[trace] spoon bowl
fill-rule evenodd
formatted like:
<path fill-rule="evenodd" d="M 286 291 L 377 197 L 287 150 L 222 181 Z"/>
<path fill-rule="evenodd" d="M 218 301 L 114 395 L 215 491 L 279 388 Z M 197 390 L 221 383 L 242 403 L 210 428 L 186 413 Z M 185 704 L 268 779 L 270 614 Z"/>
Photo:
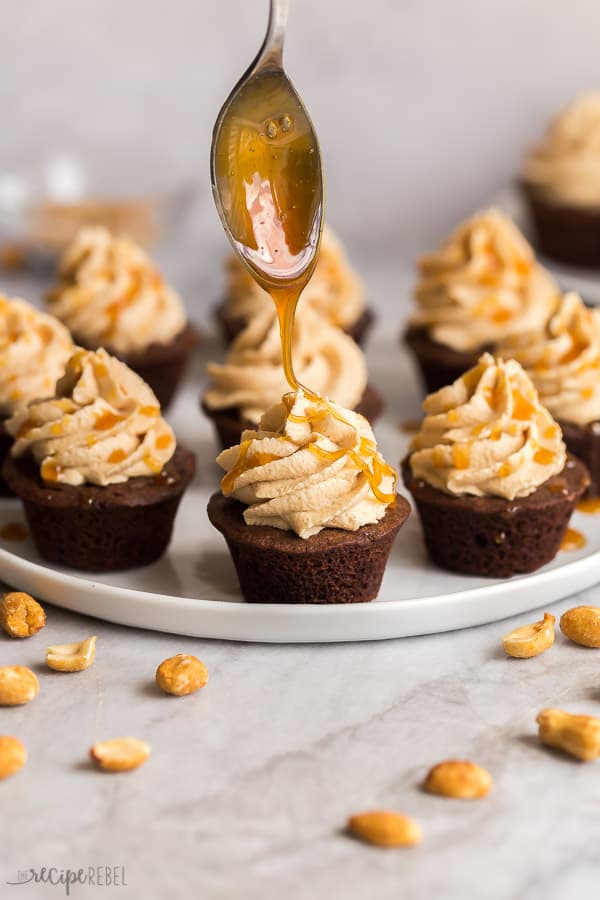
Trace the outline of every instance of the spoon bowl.
<path fill-rule="evenodd" d="M 283 70 L 282 59 L 288 0 L 271 0 L 269 23 L 265 39 L 257 56 L 224 103 L 214 126 L 211 150 L 211 179 L 215 203 L 228 238 L 256 279 L 267 291 L 280 291 L 291 285 L 304 286 L 312 273 L 317 257 L 323 221 L 324 193 L 320 151 L 315 130 L 300 97 Z"/>

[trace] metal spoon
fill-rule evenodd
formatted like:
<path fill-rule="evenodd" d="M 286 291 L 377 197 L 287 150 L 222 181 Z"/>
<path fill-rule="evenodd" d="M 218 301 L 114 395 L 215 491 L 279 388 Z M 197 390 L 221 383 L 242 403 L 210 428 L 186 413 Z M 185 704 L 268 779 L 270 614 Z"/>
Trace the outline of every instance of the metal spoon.
<path fill-rule="evenodd" d="M 283 69 L 283 48 L 289 0 L 270 0 L 270 13 L 266 36 L 257 56 L 224 103 L 214 126 L 211 150 L 211 179 L 215 203 L 228 238 L 254 276 L 265 289 L 273 291 L 292 284 L 301 289 L 309 278 L 316 262 L 323 220 L 324 196 L 321 158 L 317 138 L 306 109 Z"/>

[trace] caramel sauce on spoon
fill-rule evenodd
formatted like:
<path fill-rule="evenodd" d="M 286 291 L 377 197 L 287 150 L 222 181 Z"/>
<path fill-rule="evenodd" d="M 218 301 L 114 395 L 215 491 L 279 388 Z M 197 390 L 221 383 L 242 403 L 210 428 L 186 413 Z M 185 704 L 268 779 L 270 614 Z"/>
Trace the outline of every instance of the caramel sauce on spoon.
<path fill-rule="evenodd" d="M 234 96 L 216 132 L 213 159 L 214 186 L 220 198 L 223 220 L 233 245 L 257 282 L 271 295 L 277 310 L 282 340 L 283 365 L 286 378 L 292 389 L 297 391 L 299 384 L 293 371 L 292 350 L 293 328 L 296 307 L 302 291 L 312 274 L 316 263 L 322 227 L 324 197 L 320 153 L 314 129 L 298 95 L 282 70 L 263 71 L 251 77 Z"/>
<path fill-rule="evenodd" d="M 265 42 L 257 60 L 235 88 L 223 107 L 215 125 L 211 158 L 211 174 L 216 205 L 226 232 L 233 246 L 256 281 L 273 299 L 277 311 L 281 336 L 284 375 L 293 392 L 301 388 L 306 396 L 324 404 L 329 414 L 348 424 L 334 407 L 298 381 L 293 369 L 293 339 L 295 311 L 302 292 L 314 271 L 319 250 L 324 210 L 324 190 L 321 159 L 317 136 L 302 101 L 282 68 L 284 17 L 279 23 L 272 13 Z M 363 439 L 358 450 L 345 449 L 331 453 L 313 444 L 307 449 L 324 459 L 332 460 L 347 454 L 365 475 L 376 497 L 386 503 L 395 501 L 395 470 L 380 460 L 374 443 Z M 241 473 L 274 460 L 249 452 L 251 442 L 244 442 L 240 447 L 237 463 L 222 481 L 223 490 L 228 493 Z M 393 475 L 394 487 L 392 494 L 383 494 L 380 487 L 384 475 Z"/>

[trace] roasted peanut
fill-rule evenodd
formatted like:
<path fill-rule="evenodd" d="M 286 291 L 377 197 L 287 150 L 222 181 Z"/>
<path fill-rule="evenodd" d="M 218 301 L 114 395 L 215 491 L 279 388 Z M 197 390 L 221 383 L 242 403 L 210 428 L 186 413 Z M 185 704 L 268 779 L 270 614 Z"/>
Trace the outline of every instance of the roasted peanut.
<path fill-rule="evenodd" d="M 0 602 L 0 627 L 12 638 L 26 638 L 32 636 L 41 630 L 46 625 L 46 615 L 40 604 L 28 594 L 23 592 L 9 592 L 3 596 Z"/>
<path fill-rule="evenodd" d="M 93 636 L 81 642 L 49 646 L 46 651 L 46 662 L 50 669 L 62 672 L 78 672 L 86 669 L 93 664 L 95 656 L 96 637 Z"/>
<path fill-rule="evenodd" d="M 12 736 L 4 736 L 0 735 L 0 779 L 3 779 L 17 772 L 25 765 L 27 758 L 27 752 L 20 740 Z"/>
<path fill-rule="evenodd" d="M 564 635 L 570 640 L 585 647 L 596 648 L 600 647 L 600 608 L 591 606 L 578 606 L 567 611 L 561 616 L 560 627 Z"/>
<path fill-rule="evenodd" d="M 5 666 L 0 668 L 0 706 L 12 706 L 25 704 L 33 700 L 39 690 L 39 683 L 35 673 L 28 668 L 20 666 Z"/>
<path fill-rule="evenodd" d="M 127 737 L 120 737 L 97 743 L 91 747 L 90 755 L 100 768 L 106 771 L 115 772 L 129 771 L 139 767 L 148 759 L 151 749 L 148 744 L 135 738 Z"/>
<path fill-rule="evenodd" d="M 470 799 L 476 799 L 486 796 L 491 790 L 493 783 L 490 773 L 480 766 L 467 760 L 448 760 L 437 764 L 428 772 L 423 786 L 427 792 L 451 798 Z"/>
<path fill-rule="evenodd" d="M 600 719 L 592 716 L 570 714 L 560 709 L 546 708 L 541 711 L 537 717 L 540 739 L 544 744 L 561 750 L 583 761 L 591 761 L 600 756 Z"/>
<path fill-rule="evenodd" d="M 544 613 L 543 620 L 516 629 L 505 635 L 502 639 L 503 647 L 507 655 L 517 658 L 528 658 L 535 657 L 551 647 L 554 642 L 555 632 L 554 628 L 555 617 L 548 613 Z"/>
<path fill-rule="evenodd" d="M 207 683 L 209 676 L 207 668 L 199 659 L 194 656 L 180 653 L 163 661 L 159 666 L 156 672 L 156 683 L 164 692 L 178 696 L 183 696 L 197 691 Z"/>
<path fill-rule="evenodd" d="M 412 819 L 402 814 L 390 811 L 375 810 L 357 814 L 350 817 L 347 824 L 347 829 L 349 833 L 367 843 L 381 847 L 415 846 L 422 841 L 422 831 L 419 825 Z"/>

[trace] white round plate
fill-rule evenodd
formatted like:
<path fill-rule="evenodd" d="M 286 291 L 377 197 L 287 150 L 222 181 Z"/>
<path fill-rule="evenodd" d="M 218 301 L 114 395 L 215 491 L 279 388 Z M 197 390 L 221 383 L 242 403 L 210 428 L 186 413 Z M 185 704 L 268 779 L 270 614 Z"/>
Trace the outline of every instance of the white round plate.
<path fill-rule="evenodd" d="M 581 551 L 560 554 L 552 563 L 535 574 L 503 581 L 454 575 L 432 567 L 427 560 L 416 515 L 412 515 L 395 540 L 378 600 L 366 604 L 321 606 L 272 604 L 257 605 L 241 602 L 234 570 L 223 537 L 212 528 L 205 513 L 208 497 L 219 485 L 219 472 L 214 463 L 215 445 L 211 429 L 197 407 L 201 371 L 196 367 L 170 417 L 181 441 L 197 450 L 199 474 L 181 506 L 171 547 L 163 559 L 148 567 L 107 576 L 88 575 L 45 565 L 29 539 L 19 543 L 0 540 L 0 576 L 6 583 L 58 606 L 116 623 L 197 637 L 266 642 L 318 642 L 372 640 L 446 631 L 489 622 L 549 604 L 595 583 L 600 573 L 600 518 L 576 514 L 575 525 L 587 536 L 587 544 Z M 376 432 L 385 458 L 396 463 L 403 455 L 407 439 L 398 426 L 400 421 L 417 416 L 419 404 L 414 378 L 396 343 L 375 343 L 370 356 L 371 381 L 385 394 L 387 414 Z M 0 500 L 0 526 L 23 519 L 17 500 Z"/>
<path fill-rule="evenodd" d="M 600 305 L 600 270 L 580 268 L 557 262 L 538 252 L 538 257 L 542 263 L 555 277 L 563 291 L 574 291 L 580 294 L 586 303 L 594 305 Z M 504 210 L 515 222 L 520 229 L 531 239 L 530 227 L 523 202 L 516 187 L 508 186 L 496 199 L 494 205 Z"/>

